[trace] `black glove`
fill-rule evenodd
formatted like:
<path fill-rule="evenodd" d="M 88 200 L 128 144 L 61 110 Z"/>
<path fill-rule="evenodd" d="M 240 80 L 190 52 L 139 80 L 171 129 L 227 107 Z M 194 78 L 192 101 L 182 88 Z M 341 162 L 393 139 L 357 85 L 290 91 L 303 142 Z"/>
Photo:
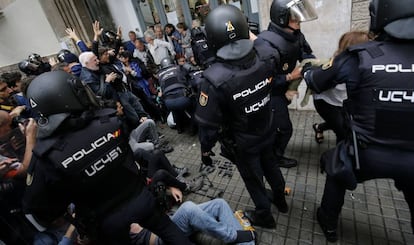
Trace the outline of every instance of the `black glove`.
<path fill-rule="evenodd" d="M 302 68 L 301 73 L 302 77 L 304 76 L 305 72 L 312 69 L 312 64 L 311 62 L 307 62 L 307 64 L 306 62 Z"/>

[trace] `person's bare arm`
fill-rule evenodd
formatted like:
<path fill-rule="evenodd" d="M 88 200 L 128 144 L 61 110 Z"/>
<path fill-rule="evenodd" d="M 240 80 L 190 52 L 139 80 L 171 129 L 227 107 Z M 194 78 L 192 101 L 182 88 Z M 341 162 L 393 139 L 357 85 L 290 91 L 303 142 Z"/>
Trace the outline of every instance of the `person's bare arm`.
<path fill-rule="evenodd" d="M 258 38 L 257 37 L 254 33 L 253 33 L 250 31 L 249 32 L 249 38 L 252 42 L 253 41 Z"/>
<path fill-rule="evenodd" d="M 100 24 L 99 21 L 95 21 L 93 24 L 93 28 L 94 36 L 93 41 L 99 42 L 97 41 L 99 41 L 99 37 L 100 37 L 103 31 L 103 28 L 100 28 Z"/>
<path fill-rule="evenodd" d="M 17 106 L 8 114 L 13 118 L 14 118 L 20 115 L 26 108 L 26 106 L 24 105 L 20 105 L 22 106 Z"/>
<path fill-rule="evenodd" d="M 180 203 L 182 202 L 182 198 L 183 198 L 181 190 L 175 187 L 169 187 L 169 189 L 176 202 Z"/>
<path fill-rule="evenodd" d="M 18 175 L 25 175 L 26 173 L 32 157 L 32 151 L 34 147 L 36 142 L 37 128 L 37 124 L 33 118 L 30 118 L 27 124 L 28 125 L 19 125 L 21 128 L 26 138 L 26 144 L 25 151 L 21 166 L 18 170 Z"/>
<path fill-rule="evenodd" d="M 66 28 L 65 31 L 68 35 L 69 37 L 75 41 L 75 43 L 79 41 L 80 41 L 80 39 L 73 28 Z"/>

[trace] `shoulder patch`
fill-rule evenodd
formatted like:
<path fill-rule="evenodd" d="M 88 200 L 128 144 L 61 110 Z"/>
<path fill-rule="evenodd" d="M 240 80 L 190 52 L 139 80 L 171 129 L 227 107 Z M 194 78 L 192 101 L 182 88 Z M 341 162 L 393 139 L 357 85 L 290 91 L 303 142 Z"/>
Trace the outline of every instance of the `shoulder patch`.
<path fill-rule="evenodd" d="M 208 95 L 206 93 L 202 92 L 200 94 L 199 100 L 199 104 L 202 106 L 206 106 L 208 102 Z"/>
<path fill-rule="evenodd" d="M 27 172 L 26 181 L 26 185 L 29 186 L 32 184 L 33 180 L 33 175 L 28 173 Z"/>
<path fill-rule="evenodd" d="M 334 58 L 333 60 L 333 58 L 329 58 L 331 59 L 326 63 L 322 65 L 322 70 L 326 70 L 330 68 L 331 66 L 332 68 Z"/>

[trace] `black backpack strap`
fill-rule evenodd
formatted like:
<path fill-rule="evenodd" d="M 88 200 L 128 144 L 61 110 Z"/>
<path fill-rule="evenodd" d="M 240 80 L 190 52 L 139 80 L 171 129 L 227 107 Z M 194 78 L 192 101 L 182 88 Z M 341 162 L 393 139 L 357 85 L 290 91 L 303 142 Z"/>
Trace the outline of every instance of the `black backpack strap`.
<path fill-rule="evenodd" d="M 372 42 L 369 42 L 357 45 L 352 46 L 348 48 L 348 51 L 356 53 L 361 51 L 366 50 L 368 53 L 373 59 L 384 55 L 384 53 L 382 49 L 379 47 L 383 44 L 382 43 L 374 41 L 370 41 Z"/>
<path fill-rule="evenodd" d="M 279 49 L 279 44 L 285 42 L 285 40 L 281 36 L 274 33 L 275 32 L 268 31 L 264 31 L 259 34 L 258 38 L 260 38 L 270 43 L 273 48 Z"/>
<path fill-rule="evenodd" d="M 231 69 L 226 69 L 226 64 L 222 63 L 215 63 L 208 68 L 208 69 L 203 72 L 203 76 L 209 80 L 211 84 L 213 84 L 216 88 L 221 86 L 222 84 L 231 79 L 234 75 L 234 71 L 230 70 Z"/>
<path fill-rule="evenodd" d="M 47 139 L 38 141 L 36 144 L 36 145 L 33 150 L 33 154 L 35 154 L 38 158 L 43 157 L 48 151 L 54 147 L 54 146 L 58 141 L 58 139 L 56 138 L 49 138 Z"/>

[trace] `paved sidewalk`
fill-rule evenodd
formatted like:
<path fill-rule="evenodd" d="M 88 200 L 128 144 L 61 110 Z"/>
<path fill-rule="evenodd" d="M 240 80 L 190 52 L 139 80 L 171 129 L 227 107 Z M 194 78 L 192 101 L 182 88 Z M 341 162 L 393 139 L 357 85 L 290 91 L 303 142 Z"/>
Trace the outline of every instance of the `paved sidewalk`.
<path fill-rule="evenodd" d="M 291 193 L 286 197 L 290 209 L 287 214 L 279 214 L 276 208 L 272 206 L 272 213 L 277 223 L 276 229 L 268 229 L 256 228 L 259 235 L 259 244 L 267 245 L 310 244 L 328 244 L 315 218 L 316 211 L 322 197 L 325 180 L 325 175 L 319 172 L 319 157 L 322 152 L 335 145 L 335 135 L 331 132 L 325 132 L 324 142 L 320 145 L 315 142 L 312 126 L 313 123 L 321 122 L 321 119 L 315 111 L 302 111 L 290 110 L 294 131 L 286 155 L 298 160 L 299 164 L 296 168 L 281 169 L 286 181 L 286 186 L 291 188 Z M 338 244 L 383 245 L 414 244 L 414 236 L 411 229 L 409 210 L 401 192 L 397 191 L 392 180 L 372 180 L 359 185 L 355 191 L 346 193 L 345 202 L 340 219 Z M 197 203 L 206 201 L 216 197 L 221 197 L 228 201 L 232 209 L 247 209 L 255 207 L 235 166 L 222 157 L 215 156 L 215 168 L 202 169 L 207 175 L 211 183 L 206 183 L 202 189 L 196 193 L 191 194 L 186 198 Z M 190 136 L 186 133 L 180 134 L 166 126 L 165 128 L 160 130 L 176 149 L 167 155 L 171 162 L 177 165 L 189 167 L 191 173 L 190 178 L 198 175 L 201 163 L 198 136 Z M 203 236 L 199 244 L 222 244 L 216 240 Z M 215 151 L 218 156 L 219 150 L 216 145 Z"/>

